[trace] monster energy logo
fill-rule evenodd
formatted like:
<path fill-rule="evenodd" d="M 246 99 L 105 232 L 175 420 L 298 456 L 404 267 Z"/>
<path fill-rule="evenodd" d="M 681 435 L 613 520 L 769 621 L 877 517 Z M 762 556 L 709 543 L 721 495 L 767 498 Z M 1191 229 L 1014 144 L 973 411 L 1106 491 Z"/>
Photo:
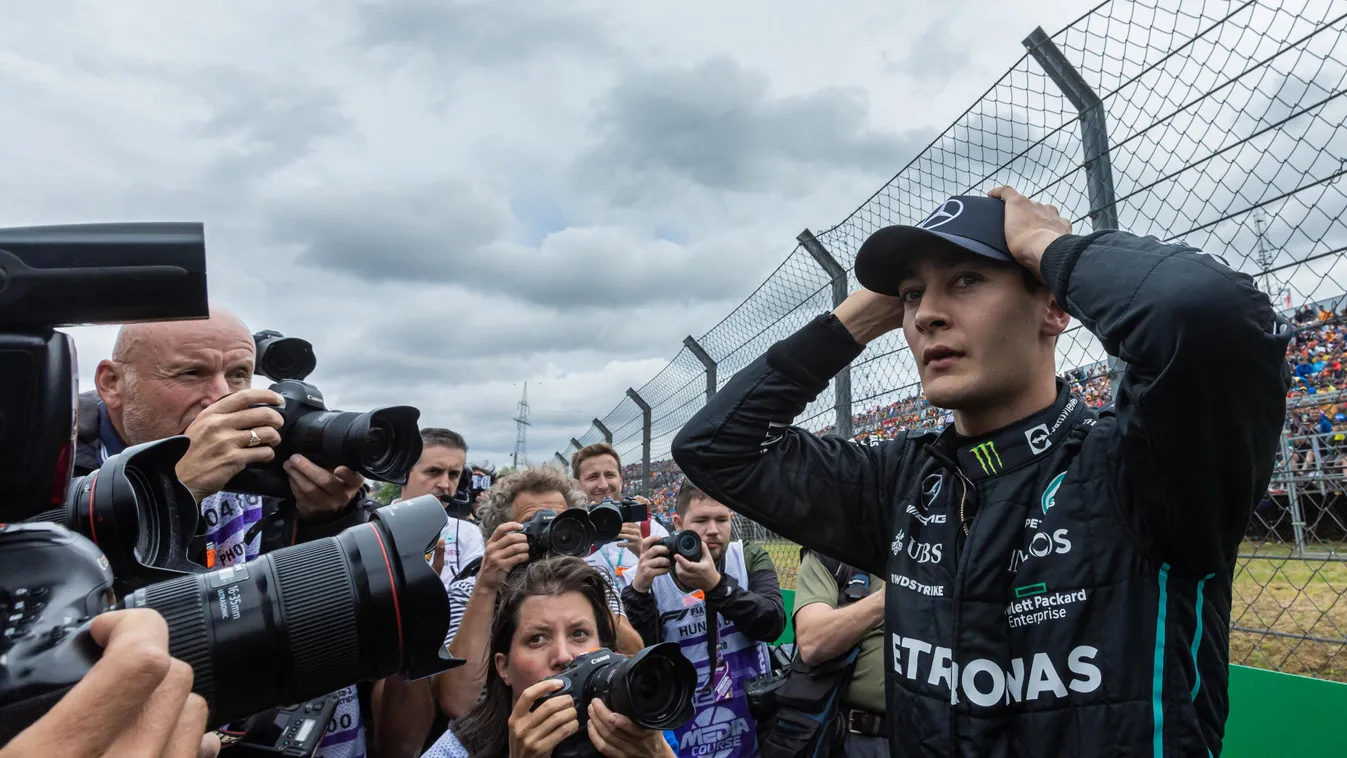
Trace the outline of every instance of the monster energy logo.
<path fill-rule="evenodd" d="M 971 448 L 985 474 L 994 474 L 997 470 L 1003 466 L 995 447 L 994 441 L 989 440 Z"/>

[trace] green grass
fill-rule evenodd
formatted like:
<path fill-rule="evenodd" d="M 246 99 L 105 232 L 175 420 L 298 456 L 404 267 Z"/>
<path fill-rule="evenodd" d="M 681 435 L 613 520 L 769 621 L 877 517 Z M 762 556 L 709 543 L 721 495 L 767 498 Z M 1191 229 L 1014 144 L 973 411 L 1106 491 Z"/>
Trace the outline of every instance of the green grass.
<path fill-rule="evenodd" d="M 1274 636 L 1255 632 L 1231 631 L 1231 662 L 1250 666 L 1347 682 L 1347 564 L 1313 557 L 1292 558 L 1290 548 L 1284 545 L 1244 543 L 1240 553 L 1259 557 L 1241 559 L 1235 575 L 1232 614 L 1233 626 L 1341 640 L 1333 643 Z M 1321 553 L 1336 548 L 1338 557 L 1347 557 L 1347 550 L 1342 546 L 1321 546 L 1314 548 Z"/>
<path fill-rule="evenodd" d="M 1347 564 L 1311 557 L 1294 559 L 1288 546 L 1265 543 L 1245 543 L 1239 552 L 1260 557 L 1240 559 L 1233 586 L 1232 626 L 1345 641 L 1330 643 L 1274 636 L 1266 633 L 1231 631 L 1230 663 L 1347 682 Z M 795 589 L 799 559 L 799 547 L 783 540 L 762 543 L 774 560 L 782 588 Z M 1317 545 L 1314 550 L 1323 553 L 1336 548 L 1338 557 L 1347 557 L 1347 545 Z"/>

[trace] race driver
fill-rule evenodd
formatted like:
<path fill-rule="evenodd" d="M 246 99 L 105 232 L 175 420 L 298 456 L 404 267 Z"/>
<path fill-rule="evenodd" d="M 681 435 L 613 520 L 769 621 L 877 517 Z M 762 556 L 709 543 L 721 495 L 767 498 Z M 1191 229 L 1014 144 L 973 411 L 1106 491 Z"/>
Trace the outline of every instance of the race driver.
<path fill-rule="evenodd" d="M 800 544 L 885 578 L 886 702 L 893 756 L 1219 756 L 1227 710 L 1228 630 L 1236 553 L 1253 507 L 1268 486 L 1290 379 L 1285 359 L 1289 328 L 1248 276 L 1193 248 L 1111 230 L 1078 237 L 1057 210 L 1002 186 L 986 196 L 951 197 L 918 227 L 892 226 L 876 231 L 859 249 L 854 271 L 863 288 L 743 369 L 684 427 L 673 443 L 673 457 L 690 480 L 714 498 Z M 942 430 L 911 430 L 872 446 L 813 434 L 790 425 L 867 343 L 901 328 L 930 404 L 953 411 L 953 423 Z M 1126 365 L 1115 391 L 1115 407 L 1091 410 L 1056 376 L 1055 345 L 1073 316 Z"/>

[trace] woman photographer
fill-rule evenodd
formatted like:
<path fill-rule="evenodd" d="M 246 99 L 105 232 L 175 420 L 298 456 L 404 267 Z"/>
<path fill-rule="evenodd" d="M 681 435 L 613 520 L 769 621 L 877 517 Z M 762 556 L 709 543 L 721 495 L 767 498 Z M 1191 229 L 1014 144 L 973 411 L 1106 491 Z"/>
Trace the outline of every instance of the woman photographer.
<path fill-rule="evenodd" d="M 577 557 L 557 557 L 531 563 L 515 570 L 502 586 L 492 622 L 485 696 L 430 748 L 424 758 L 542 758 L 551 755 L 558 744 L 578 732 L 579 724 L 575 701 L 569 697 L 550 698 L 531 711 L 533 703 L 562 686 L 559 680 L 548 678 L 564 670 L 576 656 L 599 647 L 616 648 L 616 634 L 606 595 L 609 590 L 603 575 Z M 645 758 L 675 755 L 659 731 L 643 730 L 596 699 L 588 705 L 587 735 L 599 753 L 608 758 Z"/>

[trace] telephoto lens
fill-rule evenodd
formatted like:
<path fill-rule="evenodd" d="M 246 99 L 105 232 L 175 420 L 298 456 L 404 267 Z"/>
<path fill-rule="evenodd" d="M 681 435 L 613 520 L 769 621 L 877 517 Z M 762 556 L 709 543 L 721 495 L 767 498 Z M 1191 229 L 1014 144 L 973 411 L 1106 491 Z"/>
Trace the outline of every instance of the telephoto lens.
<path fill-rule="evenodd" d="M 697 670 L 683 655 L 677 643 L 665 642 L 643 649 L 631 658 L 603 648 L 578 656 L 569 666 L 554 678 L 563 682 L 563 686 L 535 703 L 533 709 L 549 698 L 561 696 L 574 697 L 579 721 L 579 732 L 560 743 L 553 753 L 554 758 L 591 758 L 600 755 L 589 740 L 586 729 L 588 704 L 598 698 L 611 710 L 626 717 L 642 729 L 663 730 L 680 728 L 693 717 Z"/>
<path fill-rule="evenodd" d="M 101 549 L 116 576 L 115 589 L 119 595 L 154 582 L 168 580 L 187 573 L 204 572 L 205 568 L 190 559 L 199 519 L 199 507 L 189 490 L 176 478 L 175 466 L 188 449 L 191 440 L 184 435 L 133 446 L 107 459 L 96 472 L 72 479 L 67 489 L 64 507 L 33 516 L 29 521 L 51 521 L 84 535 Z"/>
<path fill-rule="evenodd" d="M 286 337 L 279 332 L 269 330 L 259 332 L 253 335 L 256 355 L 255 364 L 255 373 L 279 381 L 288 379 L 303 380 L 316 368 L 316 356 L 310 342 L 299 338 Z"/>
<path fill-rule="evenodd" d="M 450 657 L 444 643 L 448 626 L 448 601 L 441 580 L 426 560 L 447 520 L 439 500 L 429 495 L 377 509 L 369 523 L 350 528 L 336 536 L 285 548 L 244 563 L 143 588 L 125 598 L 124 607 L 148 607 L 159 611 L 169 624 L 170 654 L 192 666 L 195 675 L 193 688 L 210 706 L 209 729 L 232 722 L 272 707 L 307 701 L 360 681 L 371 681 L 397 673 L 416 680 L 464 663 Z"/>

